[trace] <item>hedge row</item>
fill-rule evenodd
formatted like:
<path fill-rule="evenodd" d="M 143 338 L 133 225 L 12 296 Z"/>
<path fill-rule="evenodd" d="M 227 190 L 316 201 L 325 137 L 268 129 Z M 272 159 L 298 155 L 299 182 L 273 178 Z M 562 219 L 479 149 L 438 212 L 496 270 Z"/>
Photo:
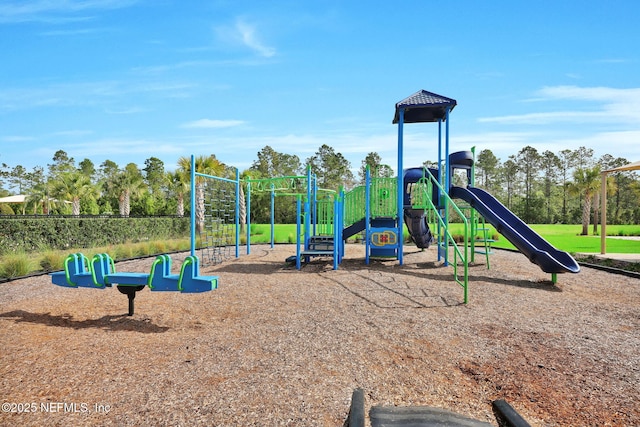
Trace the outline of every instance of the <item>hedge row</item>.
<path fill-rule="evenodd" d="M 51 217 L 45 216 L 25 217 L 17 216 L 6 218 L 0 217 L 0 254 L 19 251 L 29 252 L 47 249 L 58 249 L 83 248 L 142 241 L 181 238 L 188 237 L 190 228 L 190 217 L 184 217 L 77 217 Z"/>

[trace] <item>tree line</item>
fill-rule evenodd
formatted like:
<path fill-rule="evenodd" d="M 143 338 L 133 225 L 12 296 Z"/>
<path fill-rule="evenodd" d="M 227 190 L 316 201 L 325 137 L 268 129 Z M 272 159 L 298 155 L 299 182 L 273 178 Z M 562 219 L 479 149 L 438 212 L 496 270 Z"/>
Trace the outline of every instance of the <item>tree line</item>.
<path fill-rule="evenodd" d="M 28 171 L 23 165 L 10 166 L 4 163 L 0 167 L 0 198 L 14 193 L 28 195 L 24 204 L 0 204 L 0 214 L 10 214 L 109 215 L 132 216 L 171 215 L 184 216 L 189 210 L 191 158 L 179 157 L 175 171 L 166 170 L 164 162 L 156 157 L 146 158 L 143 169 L 134 163 L 121 166 L 111 160 L 106 160 L 98 166 L 86 158 L 78 162 L 63 150 L 58 150 L 47 167 L 37 166 Z M 318 176 L 318 186 L 337 190 L 342 185 L 351 186 L 355 182 L 350 163 L 343 155 L 327 145 L 322 145 L 317 152 L 303 163 L 298 156 L 277 152 L 267 145 L 259 152 L 251 167 L 241 173 L 242 178 L 260 179 L 289 175 L 304 175 L 307 167 Z M 222 177 L 235 178 L 235 169 L 218 160 L 214 154 L 197 156 L 195 160 L 197 172 Z M 252 209 L 258 216 L 254 221 L 265 222 L 264 212 L 269 212 L 269 208 L 264 206 L 265 198 L 259 195 L 252 199 Z"/>
<path fill-rule="evenodd" d="M 9 188 L 18 193 L 27 195 L 26 203 L 12 206 L 0 204 L 0 214 L 39 214 L 147 216 L 154 215 L 185 215 L 189 209 L 191 161 L 189 157 L 180 157 L 176 171 L 167 171 L 163 161 L 155 157 L 146 158 L 142 169 L 132 162 L 122 167 L 109 159 L 97 166 L 87 157 L 78 163 L 64 151 L 59 149 L 46 167 L 37 166 L 30 171 L 21 166 L 0 165 L 0 196 L 10 195 Z M 540 152 L 528 145 L 502 162 L 489 148 L 477 154 L 475 185 L 487 190 L 527 223 L 582 223 L 584 235 L 589 224 L 596 224 L 599 219 L 600 172 L 630 163 L 627 159 L 605 155 L 596 160 L 591 149 L 581 147 L 575 150 L 566 149 L 556 153 L 549 151 Z M 317 176 L 319 187 L 332 190 L 348 189 L 363 181 L 367 164 L 378 176 L 395 176 L 394 169 L 384 163 L 377 153 L 371 152 L 362 161 L 356 177 L 349 161 L 340 153 L 325 144 L 303 162 L 297 155 L 277 152 L 269 146 L 262 147 L 250 168 L 240 172 L 242 179 L 257 179 L 304 175 L 307 167 Z M 633 171 L 608 174 L 608 223 L 640 224 L 640 181 Z M 210 175 L 235 177 L 235 170 L 211 154 L 196 157 L 196 171 Z M 251 222 L 262 223 L 270 221 L 270 198 L 268 194 L 251 194 Z M 295 205 L 285 198 L 276 203 L 276 223 L 295 222 Z M 424 166 L 433 166 L 435 162 L 424 160 Z"/>
<path fill-rule="evenodd" d="M 490 192 L 527 223 L 545 223 L 582 224 L 582 235 L 588 234 L 589 224 L 593 224 L 595 232 L 600 216 L 600 204 L 601 172 L 631 163 L 627 159 L 606 154 L 596 160 L 592 149 L 583 147 L 573 150 L 565 149 L 555 153 L 547 150 L 541 153 L 533 147 L 527 145 L 516 154 L 510 156 L 503 162 L 493 154 L 492 150 L 483 150 L 476 156 L 476 185 Z M 640 224 L 640 182 L 635 172 L 615 172 L 607 175 L 607 222 L 613 224 Z"/>

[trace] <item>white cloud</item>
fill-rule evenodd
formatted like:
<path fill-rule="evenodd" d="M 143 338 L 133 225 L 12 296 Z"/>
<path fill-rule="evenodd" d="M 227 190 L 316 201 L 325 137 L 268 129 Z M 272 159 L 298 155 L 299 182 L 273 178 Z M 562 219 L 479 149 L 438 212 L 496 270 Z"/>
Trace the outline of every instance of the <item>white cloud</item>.
<path fill-rule="evenodd" d="M 232 127 L 239 126 L 245 123 L 244 121 L 240 120 L 229 120 L 207 119 L 200 119 L 183 124 L 181 127 L 186 128 L 227 128 Z"/>
<path fill-rule="evenodd" d="M 548 124 L 556 122 L 565 122 L 569 121 L 574 122 L 584 122 L 596 120 L 602 116 L 602 112 L 563 111 L 556 112 L 529 113 L 525 114 L 488 117 L 484 117 L 478 118 L 478 122 L 483 123 L 519 124 Z"/>
<path fill-rule="evenodd" d="M 630 88 L 624 89 L 604 87 L 552 86 L 548 86 L 541 89 L 535 93 L 535 98 L 527 100 L 540 104 L 554 102 L 553 107 L 558 111 L 547 111 L 522 114 L 478 118 L 479 123 L 524 124 L 579 123 L 611 123 L 626 124 L 636 128 L 640 122 L 640 88 Z M 575 102 L 580 103 L 576 108 Z"/>
<path fill-rule="evenodd" d="M 261 57 L 268 58 L 275 56 L 277 52 L 275 48 L 267 45 L 262 39 L 262 36 L 258 32 L 256 25 L 251 24 L 240 18 L 238 18 L 233 26 L 222 26 L 215 29 L 217 36 L 224 45 L 240 45 L 248 48 Z"/>
<path fill-rule="evenodd" d="M 94 131 L 77 129 L 78 130 L 70 130 L 55 132 L 51 135 L 55 136 L 76 137 L 82 137 L 93 134 L 93 132 Z"/>
<path fill-rule="evenodd" d="M 9 135 L 8 135 L 0 137 L 0 140 L 11 143 L 17 143 L 31 141 L 35 140 L 36 138 L 32 136 Z"/>
<path fill-rule="evenodd" d="M 240 20 L 236 22 L 235 27 L 239 34 L 244 45 L 255 51 L 260 55 L 266 57 L 273 57 L 276 53 L 275 48 L 267 46 L 261 41 L 259 36 L 257 35 L 255 26 L 249 24 Z"/>
<path fill-rule="evenodd" d="M 594 149 L 594 156 L 597 158 L 605 154 L 609 154 L 615 157 L 623 157 L 631 161 L 640 160 L 640 130 L 595 132 L 578 136 L 572 133 L 567 133 L 560 135 L 552 129 L 542 129 L 537 132 L 499 132 L 471 133 L 454 136 L 455 146 L 452 151 L 476 147 L 476 154 L 483 150 L 490 150 L 502 161 L 506 161 L 510 155 L 515 155 L 524 147 L 531 146 L 539 152 L 550 151 L 556 154 L 565 149 L 575 150 L 581 147 L 588 147 Z"/>
<path fill-rule="evenodd" d="M 65 22 L 88 19 L 85 17 L 79 17 L 74 15 L 93 10 L 104 10 L 124 8 L 133 5 L 138 0 L 58 0 L 16 1 L 4 0 L 0 6 L 0 22 L 9 23 L 37 21 L 42 22 Z"/>
<path fill-rule="evenodd" d="M 11 111 L 34 108 L 47 107 L 68 107 L 81 106 L 112 105 L 113 100 L 133 94 L 146 94 L 157 97 L 171 99 L 192 97 L 195 87 L 193 83 L 171 82 L 142 82 L 137 80 L 125 81 L 113 81 L 77 82 L 63 83 L 40 87 L 13 88 L 7 89 L 0 88 L 0 111 Z"/>
<path fill-rule="evenodd" d="M 612 102 L 636 99 L 640 99 L 640 88 L 634 88 L 624 89 L 605 87 L 582 87 L 570 85 L 564 85 L 560 86 L 550 86 L 544 87 L 537 92 L 544 98 L 563 99 L 588 100 L 597 101 Z"/>

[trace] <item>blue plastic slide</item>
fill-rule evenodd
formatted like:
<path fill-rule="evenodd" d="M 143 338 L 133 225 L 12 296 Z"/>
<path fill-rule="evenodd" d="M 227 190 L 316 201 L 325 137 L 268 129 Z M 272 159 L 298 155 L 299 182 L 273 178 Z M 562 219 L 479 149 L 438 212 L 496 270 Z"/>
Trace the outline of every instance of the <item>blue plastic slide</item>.
<path fill-rule="evenodd" d="M 418 248 L 428 248 L 431 243 L 433 243 L 434 239 L 431 232 L 425 215 L 424 210 L 404 208 L 404 219 L 411 237 L 411 238 Z"/>
<path fill-rule="evenodd" d="M 576 273 L 580 272 L 580 267 L 571 255 L 555 248 L 489 193 L 481 189 L 473 187 L 464 188 L 460 187 L 452 187 L 450 193 L 452 198 L 458 198 L 467 202 L 474 208 L 510 242 L 532 262 L 538 265 L 546 273 L 563 273 L 567 272 Z"/>

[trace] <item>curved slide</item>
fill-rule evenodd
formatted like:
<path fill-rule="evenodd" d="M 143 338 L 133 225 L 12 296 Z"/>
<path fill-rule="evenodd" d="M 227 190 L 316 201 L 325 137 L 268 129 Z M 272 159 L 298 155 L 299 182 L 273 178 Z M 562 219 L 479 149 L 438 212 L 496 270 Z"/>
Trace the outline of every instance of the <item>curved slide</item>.
<path fill-rule="evenodd" d="M 563 273 L 567 272 L 576 273 L 580 272 L 580 267 L 570 254 L 555 248 L 489 193 L 481 189 L 473 187 L 464 188 L 460 187 L 452 187 L 450 193 L 451 197 L 459 198 L 467 202 L 474 208 L 521 252 L 533 263 L 537 264 L 545 273 Z"/>
<path fill-rule="evenodd" d="M 412 209 L 404 208 L 404 219 L 411 237 L 418 248 L 428 248 L 434 239 L 429 227 L 424 211 L 419 209 Z"/>

